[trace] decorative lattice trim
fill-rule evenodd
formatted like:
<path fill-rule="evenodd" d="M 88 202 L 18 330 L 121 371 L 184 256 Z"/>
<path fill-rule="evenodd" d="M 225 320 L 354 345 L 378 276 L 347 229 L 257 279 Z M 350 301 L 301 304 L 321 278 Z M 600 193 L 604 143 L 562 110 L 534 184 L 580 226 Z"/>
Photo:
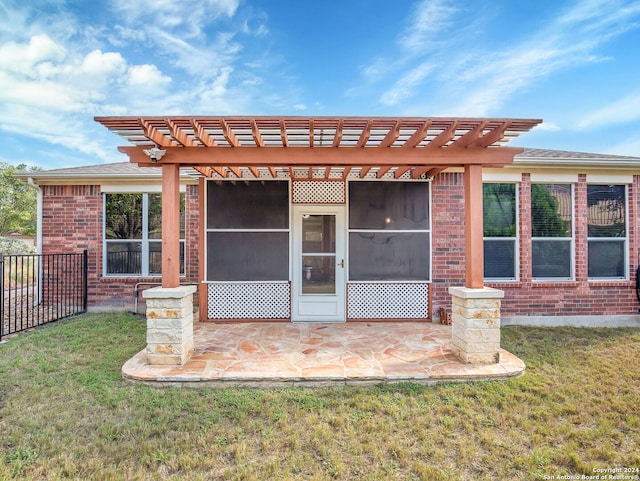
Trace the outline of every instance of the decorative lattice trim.
<path fill-rule="evenodd" d="M 429 318 L 428 293 L 429 285 L 425 283 L 399 284 L 391 283 L 349 283 L 347 288 L 348 296 L 348 319 L 425 319 Z"/>
<path fill-rule="evenodd" d="M 270 283 L 216 283 L 208 284 L 208 303 L 207 310 L 209 319 L 277 319 L 290 318 L 291 314 L 290 305 L 290 286 L 288 282 Z"/>
<path fill-rule="evenodd" d="M 346 192 L 344 183 L 337 181 L 321 182 L 323 181 L 293 181 L 293 203 L 300 204 L 312 204 L 316 203 L 323 204 L 344 204 Z"/>

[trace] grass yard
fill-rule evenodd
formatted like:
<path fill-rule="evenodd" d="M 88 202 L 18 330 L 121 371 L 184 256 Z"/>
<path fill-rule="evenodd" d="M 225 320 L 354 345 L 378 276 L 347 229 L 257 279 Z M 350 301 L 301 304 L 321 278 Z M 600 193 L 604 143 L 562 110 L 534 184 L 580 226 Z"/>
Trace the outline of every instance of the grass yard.
<path fill-rule="evenodd" d="M 17 337 L 0 346 L 0 479 L 199 480 L 256 480 L 279 479 L 324 480 L 533 480 L 569 475 L 598 475 L 593 469 L 640 468 L 640 329 L 503 328 L 503 346 L 526 361 L 528 368 L 523 378 L 472 384 L 446 384 L 430 387 L 407 384 L 362 388 L 344 388 L 261 390 L 239 389 L 157 389 L 126 384 L 120 377 L 121 364 L 144 347 L 145 321 L 127 314 L 89 315 L 75 317 Z"/>

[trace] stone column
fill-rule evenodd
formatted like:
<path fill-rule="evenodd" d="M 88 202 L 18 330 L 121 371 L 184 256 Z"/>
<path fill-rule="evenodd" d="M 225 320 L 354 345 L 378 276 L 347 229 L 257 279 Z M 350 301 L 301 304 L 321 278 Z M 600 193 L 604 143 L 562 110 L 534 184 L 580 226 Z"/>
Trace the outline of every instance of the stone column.
<path fill-rule="evenodd" d="M 143 290 L 143 296 L 146 300 L 147 306 L 147 363 L 151 365 L 184 365 L 190 358 L 194 350 L 193 335 L 193 294 L 196 290 L 196 286 L 178 286 L 180 287 L 166 288 L 159 287 Z"/>
<path fill-rule="evenodd" d="M 452 335 L 453 353 L 465 363 L 490 364 L 498 363 L 500 359 L 500 310 L 501 300 L 504 296 L 504 291 L 486 287 L 480 288 L 450 287 L 449 292 L 452 297 Z"/>

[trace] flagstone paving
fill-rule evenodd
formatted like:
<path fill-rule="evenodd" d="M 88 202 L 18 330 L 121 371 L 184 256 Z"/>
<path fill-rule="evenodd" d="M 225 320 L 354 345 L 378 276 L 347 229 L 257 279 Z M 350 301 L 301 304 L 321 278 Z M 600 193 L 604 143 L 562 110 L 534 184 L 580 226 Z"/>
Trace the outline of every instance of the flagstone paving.
<path fill-rule="evenodd" d="M 184 366 L 153 366 L 146 364 L 146 351 L 141 351 L 122 367 L 124 379 L 155 385 L 230 387 L 234 386 L 265 387 L 345 385 L 407 382 L 430 384 L 446 381 L 470 381 L 511 378 L 521 375 L 525 369 L 523 361 L 505 350 L 500 350 L 500 363 L 487 365 L 463 363 L 451 353 L 451 326 L 420 322 L 370 322 L 322 324 L 318 323 L 211 323 L 194 323 L 194 355 Z"/>

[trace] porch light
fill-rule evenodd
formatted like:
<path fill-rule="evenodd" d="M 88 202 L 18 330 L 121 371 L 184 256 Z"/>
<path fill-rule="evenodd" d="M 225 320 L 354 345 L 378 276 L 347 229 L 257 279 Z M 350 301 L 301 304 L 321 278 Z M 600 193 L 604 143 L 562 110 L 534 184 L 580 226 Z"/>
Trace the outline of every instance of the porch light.
<path fill-rule="evenodd" d="M 166 150 L 162 150 L 156 147 L 154 147 L 150 149 L 144 149 L 143 151 L 151 160 L 151 162 L 156 162 L 162 158 L 166 153 Z"/>

